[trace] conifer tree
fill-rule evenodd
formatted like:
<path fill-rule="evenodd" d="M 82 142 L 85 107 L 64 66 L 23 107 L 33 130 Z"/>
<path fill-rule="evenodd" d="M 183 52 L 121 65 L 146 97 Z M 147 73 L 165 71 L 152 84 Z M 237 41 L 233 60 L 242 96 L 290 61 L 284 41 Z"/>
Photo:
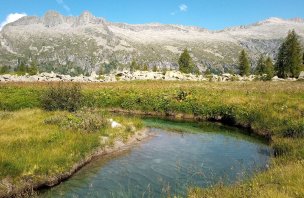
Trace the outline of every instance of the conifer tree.
<path fill-rule="evenodd" d="M 257 75 L 261 75 L 265 74 L 266 65 L 265 64 L 266 61 L 264 55 L 261 55 L 259 59 L 257 65 L 255 74 L 256 73 Z"/>
<path fill-rule="evenodd" d="M 275 67 L 278 77 L 284 78 L 291 77 L 298 77 L 301 67 L 303 60 L 300 44 L 298 39 L 298 35 L 296 34 L 294 30 L 290 31 L 284 41 L 280 47 Z"/>
<path fill-rule="evenodd" d="M 267 76 L 266 75 L 266 80 L 271 80 L 273 78 L 274 74 L 274 67 L 272 59 L 269 57 L 268 57 L 265 62 L 265 73 Z"/>
<path fill-rule="evenodd" d="M 132 73 L 136 70 L 138 69 L 138 65 L 135 60 L 133 60 L 130 66 L 130 72 Z"/>
<path fill-rule="evenodd" d="M 22 60 L 18 59 L 18 64 L 16 69 L 15 70 L 18 74 L 19 75 L 24 75 L 28 70 L 28 69 L 27 65 L 26 65 L 24 60 Z"/>
<path fill-rule="evenodd" d="M 192 59 L 187 49 L 184 49 L 183 53 L 180 56 L 178 61 L 179 67 L 179 71 L 183 73 L 192 73 L 194 69 L 194 65 L 192 61 Z"/>
<path fill-rule="evenodd" d="M 157 66 L 155 64 L 152 69 L 153 72 L 157 72 L 158 70 Z"/>
<path fill-rule="evenodd" d="M 29 71 L 26 71 L 30 74 L 28 75 L 36 75 L 38 73 L 38 69 L 36 61 L 32 61 L 31 65 L 29 66 L 27 70 Z"/>
<path fill-rule="evenodd" d="M 9 72 L 10 70 L 10 66 L 3 66 L 1 67 L 0 68 L 0 74 L 5 74 Z"/>
<path fill-rule="evenodd" d="M 148 65 L 146 64 L 144 64 L 143 69 L 143 71 L 148 71 Z"/>
<path fill-rule="evenodd" d="M 250 73 L 250 65 L 247 54 L 244 49 L 243 49 L 240 54 L 239 59 L 239 65 L 240 75 L 242 76 L 246 76 L 244 75 L 248 76 Z"/>

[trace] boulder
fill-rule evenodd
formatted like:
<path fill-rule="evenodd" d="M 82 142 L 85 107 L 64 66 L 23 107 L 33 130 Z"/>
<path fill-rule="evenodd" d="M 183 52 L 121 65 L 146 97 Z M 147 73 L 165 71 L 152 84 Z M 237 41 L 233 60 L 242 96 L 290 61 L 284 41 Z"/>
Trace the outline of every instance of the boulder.
<path fill-rule="evenodd" d="M 304 71 L 301 71 L 298 78 L 300 80 L 304 80 Z"/>
<path fill-rule="evenodd" d="M 284 79 L 277 77 L 279 76 L 274 76 L 272 79 L 272 81 L 284 81 Z"/>
<path fill-rule="evenodd" d="M 223 72 L 222 77 L 226 79 L 229 79 L 233 76 L 229 73 L 224 73 Z"/>

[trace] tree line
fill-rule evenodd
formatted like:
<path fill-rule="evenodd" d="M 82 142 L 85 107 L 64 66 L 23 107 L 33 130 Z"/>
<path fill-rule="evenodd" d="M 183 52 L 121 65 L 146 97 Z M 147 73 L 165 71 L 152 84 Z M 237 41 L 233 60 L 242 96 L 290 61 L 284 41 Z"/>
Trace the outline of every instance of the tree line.
<path fill-rule="evenodd" d="M 275 75 L 281 78 L 298 77 L 301 70 L 304 70 L 304 54 L 302 51 L 298 36 L 294 30 L 288 33 L 288 35 L 280 47 L 279 50 L 276 63 L 274 64 L 272 59 L 268 56 L 261 54 L 257 62 L 257 65 L 254 74 L 262 76 L 264 80 L 270 80 Z M 178 62 L 179 66 L 179 70 L 184 73 L 193 73 L 193 71 L 197 69 L 193 63 L 190 54 L 186 48 L 180 56 Z M 247 76 L 251 74 L 251 64 L 247 52 L 243 49 L 239 55 L 238 64 L 239 74 L 242 76 Z"/>
<path fill-rule="evenodd" d="M 254 74 L 259 75 L 265 80 L 271 80 L 275 74 L 276 75 L 281 78 L 298 77 L 301 70 L 304 70 L 304 54 L 301 48 L 298 36 L 294 30 L 291 30 L 288 34 L 281 45 L 278 52 L 275 64 L 271 58 L 271 57 L 261 54 L 257 62 L 257 65 L 255 69 Z M 188 49 L 184 49 L 180 56 L 178 60 L 179 70 L 183 73 L 188 73 L 199 74 L 200 72 L 198 67 L 194 63 Z M 238 64 L 239 74 L 242 76 L 247 76 L 251 74 L 251 63 L 247 53 L 244 49 L 239 53 Z M 23 75 L 27 73 L 30 75 L 34 75 L 38 73 L 38 68 L 33 61 L 29 66 L 23 60 L 18 60 L 17 66 L 14 70 L 14 72 L 20 75 Z M 113 69 L 117 69 L 121 66 L 118 61 L 113 61 L 107 64 L 104 64 L 100 67 L 99 72 L 100 75 L 110 73 Z M 147 64 L 142 65 L 138 64 L 134 59 L 129 66 L 131 72 L 138 70 L 142 70 L 146 71 L 150 69 Z M 13 70 L 8 66 L 4 66 L 0 68 L 0 74 L 8 73 Z M 155 64 L 151 70 L 155 72 L 160 70 Z M 161 71 L 165 72 L 166 68 Z"/>
<path fill-rule="evenodd" d="M 13 72 L 18 75 L 23 75 L 27 74 L 32 75 L 36 75 L 38 73 L 38 69 L 37 65 L 33 62 L 29 65 L 26 64 L 25 61 L 18 59 L 17 67 L 14 69 L 13 69 L 9 66 L 4 66 L 0 67 L 0 74 L 4 74 Z"/>
<path fill-rule="evenodd" d="M 265 79 L 269 80 L 275 75 L 281 78 L 290 78 L 288 77 L 294 78 L 298 77 L 301 70 L 304 70 L 304 54 L 301 48 L 301 43 L 300 45 L 298 34 L 293 30 L 288 33 L 288 34 L 284 41 L 281 45 L 278 52 L 277 57 L 275 65 L 270 57 L 266 57 L 262 54 L 259 59 L 256 67 L 255 74 L 261 75 L 265 75 Z M 250 62 L 247 54 L 245 50 L 242 50 L 239 56 L 239 65 L 240 75 L 244 76 L 248 76 L 250 73 Z"/>

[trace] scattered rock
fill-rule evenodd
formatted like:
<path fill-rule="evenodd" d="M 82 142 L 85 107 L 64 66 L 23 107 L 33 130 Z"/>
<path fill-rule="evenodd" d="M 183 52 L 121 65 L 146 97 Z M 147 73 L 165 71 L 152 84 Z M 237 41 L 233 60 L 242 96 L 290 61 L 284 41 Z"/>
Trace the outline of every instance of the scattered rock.
<path fill-rule="evenodd" d="M 111 124 L 112 129 L 113 128 L 118 128 L 123 126 L 121 124 L 117 122 L 112 119 L 109 119 L 109 120 Z"/>
<path fill-rule="evenodd" d="M 258 77 L 255 75 L 245 76 L 243 77 L 239 75 L 234 75 L 226 73 L 219 75 L 212 74 L 207 77 L 200 75 L 188 74 L 184 74 L 178 71 L 168 71 L 165 73 L 160 72 L 142 71 L 136 71 L 132 73 L 128 71 L 121 71 L 116 73 L 105 75 L 98 76 L 94 71 L 90 76 L 83 76 L 83 75 L 72 77 L 69 75 L 57 74 L 53 72 L 49 73 L 42 73 L 35 75 L 31 76 L 27 75 L 22 76 L 6 74 L 4 75 L 0 75 L 0 82 L 60 82 L 58 81 L 67 82 L 113 82 L 120 81 L 143 80 L 154 80 L 177 81 L 210 81 L 215 82 L 240 81 L 253 81 Z M 274 81 L 295 81 L 298 79 L 294 78 L 282 79 L 276 76 L 271 79 Z M 304 79 L 304 72 L 300 72 L 299 80 Z"/>

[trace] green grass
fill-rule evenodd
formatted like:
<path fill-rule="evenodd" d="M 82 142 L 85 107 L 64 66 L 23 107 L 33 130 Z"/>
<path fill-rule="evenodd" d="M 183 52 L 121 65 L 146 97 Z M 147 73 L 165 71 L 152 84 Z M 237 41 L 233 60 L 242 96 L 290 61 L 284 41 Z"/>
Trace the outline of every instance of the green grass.
<path fill-rule="evenodd" d="M 225 186 L 221 184 L 206 189 L 196 188 L 189 189 L 189 197 L 193 198 L 216 197 L 239 198 L 243 197 L 254 198 L 287 198 L 296 197 L 300 198 L 304 196 L 304 178 L 303 174 L 304 168 L 304 163 L 303 159 L 298 161 L 293 161 L 286 164 L 273 164 L 272 166 L 268 171 L 258 174 L 253 178 L 247 181 L 230 186 Z"/>
<path fill-rule="evenodd" d="M 172 115 L 176 117 L 182 117 L 186 115 L 193 115 L 201 119 L 212 120 L 218 120 L 231 125 L 237 125 L 248 128 L 254 133 L 271 139 L 271 145 L 276 155 L 272 160 L 270 169 L 262 173 L 257 174 L 254 178 L 232 186 L 223 186 L 219 185 L 208 189 L 189 189 L 189 197 L 221 197 L 225 195 L 232 197 L 304 197 L 303 187 L 304 183 L 303 175 L 304 145 L 304 82 L 233 82 L 217 83 L 201 82 L 134 81 L 136 82 L 128 82 L 89 84 L 82 84 L 85 105 L 94 108 L 121 109 L 132 111 L 151 113 L 158 115 Z M 39 96 L 49 85 L 41 83 L 11 83 L 0 86 L 0 108 L 6 110 L 16 110 L 29 107 L 40 107 L 40 101 Z"/>
<path fill-rule="evenodd" d="M 31 181 L 33 183 L 51 178 L 70 170 L 73 166 L 95 150 L 111 144 L 117 139 L 125 140 L 135 132 L 127 129 L 133 126 L 137 129 L 142 127 L 140 120 L 132 118 L 132 119 L 114 116 L 105 116 L 103 112 L 86 110 L 82 112 L 70 113 L 62 111 L 48 112 L 37 109 L 27 109 L 14 112 L 0 112 L 0 181 L 4 181 L 11 184 L 15 189 Z M 124 127 L 112 129 L 107 121 L 107 117 L 111 117 L 123 124 Z M 0 195 L 6 191 L 6 186 L 0 183 Z M 109 137 L 108 142 L 100 142 L 101 136 Z M 93 130 L 87 130 L 89 125 Z M 94 115 L 98 119 L 91 119 Z M 101 121 L 103 125 L 98 125 Z M 97 127 L 92 128 L 92 124 Z"/>

